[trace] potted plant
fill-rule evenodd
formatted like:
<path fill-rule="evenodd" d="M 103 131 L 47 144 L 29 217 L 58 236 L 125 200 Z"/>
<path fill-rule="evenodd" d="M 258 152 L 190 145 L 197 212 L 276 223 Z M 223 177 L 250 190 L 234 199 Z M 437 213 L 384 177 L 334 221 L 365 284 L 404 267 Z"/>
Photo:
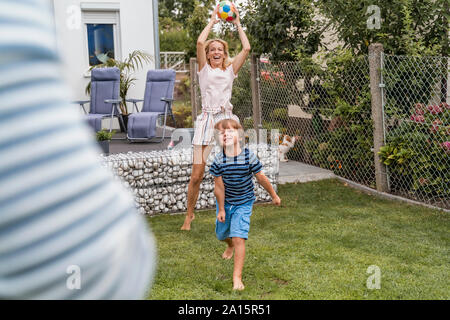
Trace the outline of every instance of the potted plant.
<path fill-rule="evenodd" d="M 136 50 L 131 52 L 126 59 L 122 61 L 111 58 L 106 55 L 101 55 L 97 57 L 102 63 L 91 67 L 89 70 L 92 70 L 93 68 L 116 67 L 120 70 L 120 98 L 122 101 L 119 105 L 125 128 L 122 128 L 122 124 L 119 122 L 122 131 L 125 132 L 128 120 L 129 113 L 127 108 L 126 97 L 129 89 L 137 78 L 132 77 L 135 72 L 144 66 L 144 63 L 149 63 L 153 59 L 151 55 L 142 51 Z M 89 82 L 85 90 L 86 94 L 90 95 L 91 82 Z"/>
<path fill-rule="evenodd" d="M 112 137 L 115 133 L 115 131 L 114 130 L 110 132 L 106 130 L 101 130 L 96 133 L 96 138 L 98 143 L 102 150 L 104 154 L 109 154 L 109 144 Z"/>

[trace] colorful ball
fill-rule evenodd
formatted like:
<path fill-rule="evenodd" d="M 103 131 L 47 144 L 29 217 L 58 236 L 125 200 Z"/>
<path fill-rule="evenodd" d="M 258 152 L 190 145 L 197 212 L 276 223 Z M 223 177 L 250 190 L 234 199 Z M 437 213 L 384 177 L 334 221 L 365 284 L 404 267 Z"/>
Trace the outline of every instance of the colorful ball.
<path fill-rule="evenodd" d="M 223 20 L 226 21 L 233 21 L 237 16 L 237 10 L 234 4 L 230 1 L 221 1 L 218 5 L 218 17 Z"/>

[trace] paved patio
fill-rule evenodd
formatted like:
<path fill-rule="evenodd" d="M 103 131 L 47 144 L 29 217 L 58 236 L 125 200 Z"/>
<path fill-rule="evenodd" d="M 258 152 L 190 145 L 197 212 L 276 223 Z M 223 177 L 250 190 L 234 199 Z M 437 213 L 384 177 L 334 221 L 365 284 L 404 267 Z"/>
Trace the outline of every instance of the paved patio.
<path fill-rule="evenodd" d="M 118 133 L 114 135 L 113 139 L 110 143 L 110 154 L 119 153 L 125 153 L 130 151 L 135 152 L 149 151 L 156 150 L 166 150 L 170 142 L 170 135 L 161 142 L 160 143 L 142 142 L 129 142 L 126 138 L 125 133 Z M 120 140 L 114 140 L 116 139 L 122 139 Z"/>
<path fill-rule="evenodd" d="M 279 169 L 279 184 L 292 183 L 300 183 L 320 180 L 334 178 L 336 177 L 332 171 L 327 170 L 317 167 L 303 163 L 290 160 L 291 161 L 285 162 L 280 162 Z"/>

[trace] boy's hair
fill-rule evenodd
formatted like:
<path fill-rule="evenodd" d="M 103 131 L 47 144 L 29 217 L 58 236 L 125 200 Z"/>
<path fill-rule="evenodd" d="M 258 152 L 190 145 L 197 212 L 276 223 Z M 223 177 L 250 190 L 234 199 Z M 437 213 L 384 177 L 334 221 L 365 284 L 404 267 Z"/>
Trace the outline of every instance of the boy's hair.
<path fill-rule="evenodd" d="M 217 142 L 218 140 L 218 134 L 219 130 L 224 129 L 233 129 L 238 130 L 240 139 L 240 143 L 243 139 L 244 135 L 244 131 L 242 125 L 237 121 L 233 119 L 223 119 L 216 123 L 214 127 L 215 131 L 215 137 Z"/>
<path fill-rule="evenodd" d="M 239 122 L 233 119 L 224 119 L 222 120 L 221 120 L 215 124 L 214 129 L 218 130 L 223 129 L 230 129 L 243 130 L 243 128 Z"/>

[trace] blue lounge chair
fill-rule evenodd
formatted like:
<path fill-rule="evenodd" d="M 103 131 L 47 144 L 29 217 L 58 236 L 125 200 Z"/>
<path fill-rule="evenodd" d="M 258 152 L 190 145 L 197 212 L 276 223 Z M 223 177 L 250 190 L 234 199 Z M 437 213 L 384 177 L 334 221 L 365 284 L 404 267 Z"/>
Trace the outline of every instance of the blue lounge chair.
<path fill-rule="evenodd" d="M 165 136 L 167 116 L 171 116 L 175 124 L 175 118 L 172 112 L 172 106 L 175 81 L 176 74 L 175 70 L 167 69 L 163 70 L 149 70 L 147 74 L 145 91 L 144 95 L 144 99 L 127 99 L 126 102 L 132 102 L 134 113 L 129 115 L 128 120 L 127 138 L 131 141 L 138 140 L 145 140 L 149 142 L 162 142 Z M 156 130 L 158 118 L 164 116 L 164 123 L 162 136 L 156 137 Z M 137 102 L 143 102 L 142 110 L 140 112 L 137 107 Z M 161 138 L 156 140 L 153 138 Z"/>
<path fill-rule="evenodd" d="M 113 68 L 95 68 L 91 70 L 91 99 L 86 101 L 74 101 L 74 103 L 80 104 L 86 115 L 88 123 L 96 132 L 102 130 L 102 119 L 110 117 L 110 133 L 112 130 L 113 117 L 117 117 L 120 121 L 124 121 L 120 115 L 118 106 L 122 100 L 119 99 L 120 85 L 120 70 L 115 67 Z M 90 110 L 88 114 L 84 106 L 86 103 L 90 103 Z"/>

